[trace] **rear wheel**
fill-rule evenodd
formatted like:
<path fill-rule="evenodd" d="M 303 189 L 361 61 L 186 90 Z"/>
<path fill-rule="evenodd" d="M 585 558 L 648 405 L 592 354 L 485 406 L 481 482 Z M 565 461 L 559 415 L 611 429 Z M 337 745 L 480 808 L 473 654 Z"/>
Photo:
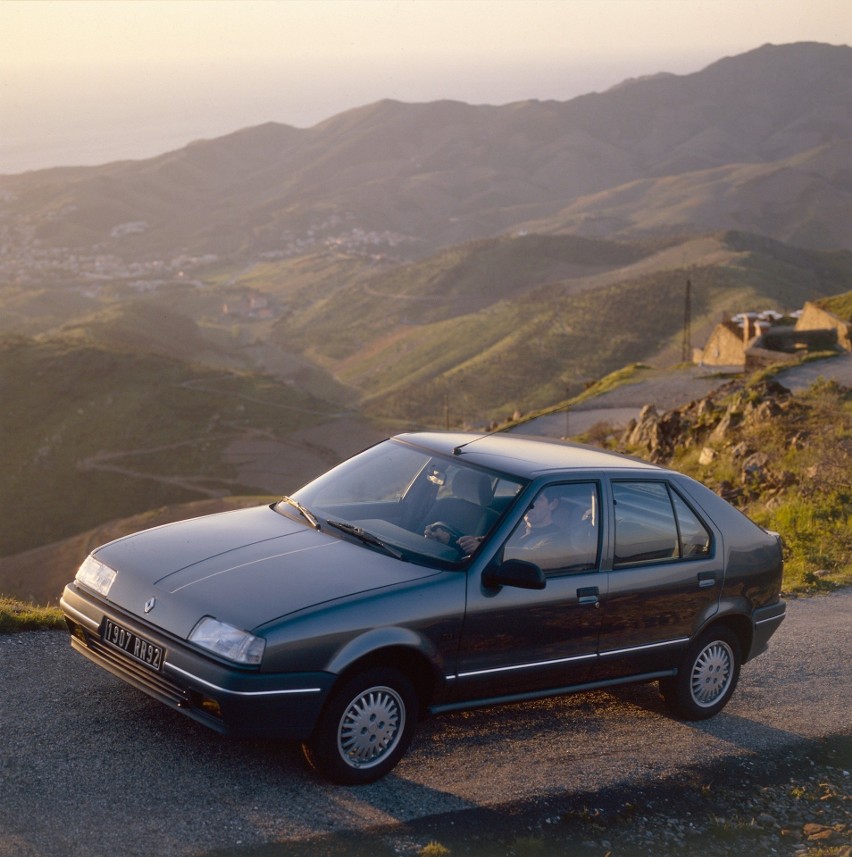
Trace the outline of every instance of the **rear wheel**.
<path fill-rule="evenodd" d="M 352 676 L 334 691 L 310 740 L 303 745 L 305 756 L 313 767 L 332 781 L 349 785 L 369 783 L 382 777 L 395 767 L 408 748 L 416 726 L 417 714 L 417 695 L 410 680 L 399 671 L 388 668 L 375 668 Z"/>
<path fill-rule="evenodd" d="M 689 648 L 676 676 L 660 681 L 660 691 L 670 709 L 679 717 L 689 720 L 700 720 L 712 717 L 724 708 L 734 691 L 738 681 L 741 663 L 740 645 L 735 633 L 725 626 L 718 626 L 702 634 Z"/>

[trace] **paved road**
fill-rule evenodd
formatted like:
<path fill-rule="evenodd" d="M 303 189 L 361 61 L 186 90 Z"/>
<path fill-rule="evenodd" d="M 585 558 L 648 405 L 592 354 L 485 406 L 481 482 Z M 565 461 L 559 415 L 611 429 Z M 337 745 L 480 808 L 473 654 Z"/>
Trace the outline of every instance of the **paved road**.
<path fill-rule="evenodd" d="M 223 739 L 120 683 L 71 651 L 62 632 L 0 636 L 0 856 L 17 857 L 179 857 L 211 850 L 302 838 L 338 830 L 356 830 L 444 813 L 563 798 L 627 783 L 638 786 L 706 763 L 748 759 L 764 751 L 791 748 L 808 739 L 852 731 L 850 692 L 852 685 L 852 589 L 828 596 L 793 601 L 769 652 L 745 667 L 736 695 L 721 716 L 702 724 L 684 724 L 668 718 L 651 685 L 437 718 L 422 725 L 411 752 L 394 773 L 380 783 L 354 790 L 326 785 L 304 767 L 298 748 Z"/>
<path fill-rule="evenodd" d="M 821 377 L 827 380 L 833 380 L 847 387 L 852 387 L 852 353 L 847 353 L 832 358 L 806 363 L 781 372 L 777 376 L 777 380 L 793 391 L 798 392 L 806 388 L 816 380 Z"/>
<path fill-rule="evenodd" d="M 709 394 L 727 382 L 708 367 L 693 366 L 688 368 L 646 371 L 638 381 L 624 384 L 616 389 L 586 401 L 572 409 L 567 417 L 564 411 L 539 417 L 519 426 L 516 431 L 520 433 L 559 438 L 579 435 L 591 429 L 596 423 L 604 422 L 622 430 L 631 420 L 637 418 L 643 405 L 654 404 L 659 412 L 679 407 Z M 800 392 L 821 377 L 852 388 L 852 354 L 843 354 L 838 356 L 803 364 L 780 372 L 776 379 L 794 392 Z"/>

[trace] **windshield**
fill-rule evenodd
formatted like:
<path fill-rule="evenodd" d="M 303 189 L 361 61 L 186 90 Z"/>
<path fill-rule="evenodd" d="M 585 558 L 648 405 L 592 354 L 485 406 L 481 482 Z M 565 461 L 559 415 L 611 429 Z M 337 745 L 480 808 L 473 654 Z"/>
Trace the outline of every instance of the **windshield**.
<path fill-rule="evenodd" d="M 373 447 L 343 463 L 307 485 L 275 507 L 278 511 L 291 517 L 300 515 L 293 501 L 317 518 L 324 532 L 347 533 L 368 545 L 408 560 L 438 566 L 454 565 L 466 559 L 492 530 L 523 487 L 523 483 L 491 472 L 474 468 L 455 458 L 444 458 L 390 440 Z"/>

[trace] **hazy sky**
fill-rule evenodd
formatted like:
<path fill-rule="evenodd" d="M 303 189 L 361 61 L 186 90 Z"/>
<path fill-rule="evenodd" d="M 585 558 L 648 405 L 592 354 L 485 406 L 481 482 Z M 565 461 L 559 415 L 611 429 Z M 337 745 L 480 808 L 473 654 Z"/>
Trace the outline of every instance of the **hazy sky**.
<path fill-rule="evenodd" d="M 343 110 L 388 97 L 410 102 L 449 98 L 475 103 L 501 104 L 529 98 L 566 100 L 589 91 L 600 91 L 628 77 L 664 71 L 691 74 L 719 58 L 771 44 L 807 41 L 852 45 L 852 2 L 846 0 L 421 0 L 0 0 L 0 174 L 62 164 L 89 164 L 155 155 L 201 137 L 212 137 L 270 120 L 306 127 Z"/>

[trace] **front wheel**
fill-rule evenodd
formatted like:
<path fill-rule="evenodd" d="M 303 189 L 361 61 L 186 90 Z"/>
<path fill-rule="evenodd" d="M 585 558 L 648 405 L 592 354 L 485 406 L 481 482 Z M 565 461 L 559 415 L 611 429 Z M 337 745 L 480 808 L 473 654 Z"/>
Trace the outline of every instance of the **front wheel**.
<path fill-rule="evenodd" d="M 723 625 L 703 633 L 690 647 L 679 668 L 676 676 L 660 681 L 660 690 L 668 707 L 678 716 L 687 720 L 700 720 L 712 717 L 724 708 L 734 691 L 738 681 L 741 663 L 740 645 L 735 633 Z"/>
<path fill-rule="evenodd" d="M 305 756 L 311 765 L 330 780 L 345 785 L 365 784 L 380 779 L 396 766 L 408 748 L 416 726 L 417 714 L 417 695 L 409 679 L 396 669 L 376 668 L 354 675 L 334 691 L 310 740 L 303 745 Z"/>

